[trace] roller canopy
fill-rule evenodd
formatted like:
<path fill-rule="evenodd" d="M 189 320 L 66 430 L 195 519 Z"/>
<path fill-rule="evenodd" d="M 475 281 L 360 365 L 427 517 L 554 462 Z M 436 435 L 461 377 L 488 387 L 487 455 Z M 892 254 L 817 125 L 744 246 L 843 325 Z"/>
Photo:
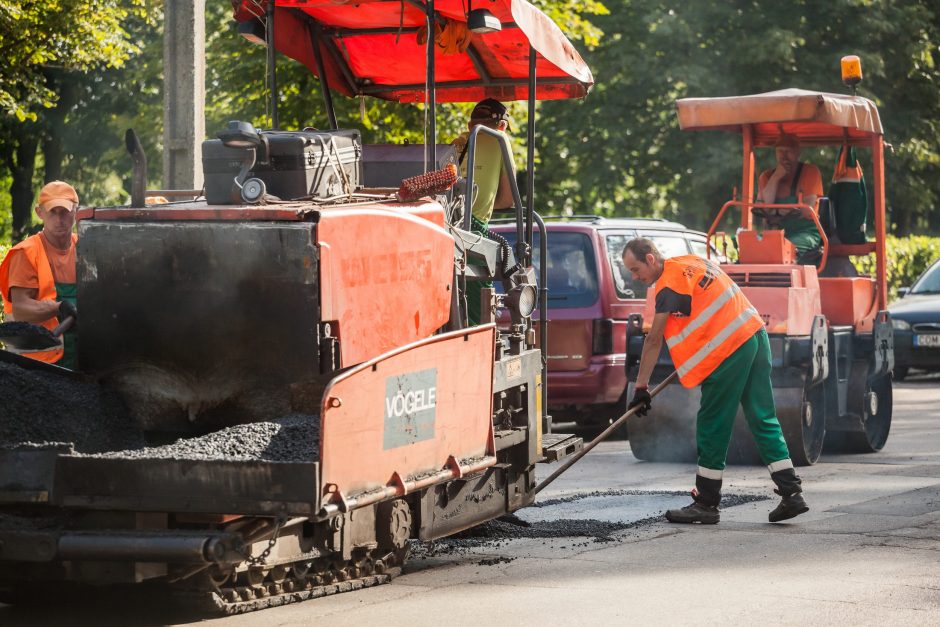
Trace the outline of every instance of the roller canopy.
<path fill-rule="evenodd" d="M 425 5 L 419 0 L 275 0 L 275 44 L 278 51 L 305 64 L 314 74 L 318 74 L 313 42 L 319 31 L 319 46 L 330 88 L 347 96 L 366 95 L 399 102 L 421 102 L 425 100 L 426 46 L 417 42 L 418 30 L 425 25 Z M 536 49 L 537 99 L 579 98 L 586 95 L 594 82 L 591 72 L 571 43 L 551 19 L 524 0 L 478 0 L 472 8 L 487 8 L 502 22 L 502 31 L 482 35 L 472 33 L 469 47 L 463 53 L 447 54 L 439 47 L 435 50 L 436 100 L 442 102 L 474 102 L 489 97 L 504 101 L 528 99 L 529 45 Z M 437 0 L 434 7 L 442 28 L 449 20 L 466 24 L 466 0 Z M 265 3 L 252 0 L 233 0 L 236 20 L 240 22 L 264 21 Z"/>
<path fill-rule="evenodd" d="M 724 130 L 740 132 L 743 125 L 753 125 L 755 146 L 771 146 L 782 132 L 798 136 L 804 145 L 817 145 L 847 142 L 852 143 L 868 143 L 873 136 L 883 135 L 878 110 L 873 102 L 861 97 L 793 89 L 785 89 L 762 94 L 716 98 L 690 98 L 678 100 L 676 104 L 680 127 L 684 130 Z"/>

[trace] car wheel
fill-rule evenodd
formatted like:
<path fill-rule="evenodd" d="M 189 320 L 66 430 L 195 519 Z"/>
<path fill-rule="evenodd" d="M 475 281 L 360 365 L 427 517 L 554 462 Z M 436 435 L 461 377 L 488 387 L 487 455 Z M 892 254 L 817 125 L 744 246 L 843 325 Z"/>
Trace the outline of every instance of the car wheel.
<path fill-rule="evenodd" d="M 896 366 L 894 369 L 894 377 L 893 377 L 895 381 L 903 381 L 907 376 L 909 372 L 909 367 L 903 366 Z"/>

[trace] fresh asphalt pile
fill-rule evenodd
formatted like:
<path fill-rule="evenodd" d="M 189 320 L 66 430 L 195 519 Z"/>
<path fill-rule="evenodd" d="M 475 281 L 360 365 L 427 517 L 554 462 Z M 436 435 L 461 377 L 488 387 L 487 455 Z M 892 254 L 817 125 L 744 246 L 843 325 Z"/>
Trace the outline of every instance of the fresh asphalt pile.
<path fill-rule="evenodd" d="M 319 416 L 314 414 L 293 414 L 276 420 L 235 425 L 202 436 L 180 439 L 171 444 L 155 447 L 130 449 L 100 454 L 96 457 L 131 459 L 212 460 L 283 462 L 305 462 L 316 461 L 319 457 Z"/>
<path fill-rule="evenodd" d="M 180 439 L 164 446 L 148 447 L 143 433 L 118 395 L 104 386 L 76 380 L 56 374 L 0 362 L 0 448 L 57 448 L 61 451 L 112 458 L 294 462 L 316 461 L 319 456 L 319 415 L 293 414 L 271 421 L 235 425 L 201 436 Z"/>
<path fill-rule="evenodd" d="M 50 443 L 70 443 L 77 452 L 91 453 L 144 446 L 143 434 L 131 419 L 127 408 L 116 393 L 95 384 L 82 382 L 52 373 L 24 368 L 0 361 L 0 448 L 7 448 L 24 444 L 35 446 Z"/>

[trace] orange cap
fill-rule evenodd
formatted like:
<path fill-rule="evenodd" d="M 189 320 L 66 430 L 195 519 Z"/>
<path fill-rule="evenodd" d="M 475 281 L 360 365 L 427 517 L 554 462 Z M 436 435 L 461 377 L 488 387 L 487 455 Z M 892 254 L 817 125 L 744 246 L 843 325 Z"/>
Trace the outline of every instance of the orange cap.
<path fill-rule="evenodd" d="M 79 200 L 76 190 L 70 185 L 62 181 L 52 181 L 44 186 L 39 193 L 38 205 L 44 209 L 49 209 L 55 207 L 64 207 L 70 210 L 76 210 Z"/>

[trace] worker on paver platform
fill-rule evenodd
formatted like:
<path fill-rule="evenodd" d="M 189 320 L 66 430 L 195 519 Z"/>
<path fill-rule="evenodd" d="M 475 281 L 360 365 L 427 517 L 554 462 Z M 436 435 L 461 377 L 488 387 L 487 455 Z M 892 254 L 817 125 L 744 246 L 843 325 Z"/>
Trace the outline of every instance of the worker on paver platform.
<path fill-rule="evenodd" d="M 513 198 L 509 176 L 515 176 L 511 162 L 509 170 L 505 167 L 499 143 L 495 138 L 487 134 L 479 133 L 475 147 L 473 180 L 477 193 L 472 196 L 471 219 L 471 232 L 486 234 L 488 223 L 494 210 L 513 207 Z M 467 131 L 460 135 L 453 143 L 460 175 L 466 178 L 468 157 L 467 153 L 469 136 L 475 126 L 483 125 L 503 133 L 509 129 L 509 120 L 506 107 L 496 99 L 488 98 L 479 102 L 472 110 Z M 480 319 L 481 293 L 482 288 L 492 287 L 492 283 L 467 279 L 467 306 L 469 325 L 477 325 Z"/>
<path fill-rule="evenodd" d="M 636 280 L 655 288 L 655 315 L 644 343 L 631 408 L 639 406 L 638 414 L 645 415 L 652 406 L 648 383 L 659 355 L 664 337 L 682 385 L 686 387 L 701 385 L 701 404 L 697 415 L 696 430 L 698 468 L 692 505 L 667 511 L 666 516 L 672 523 L 718 523 L 723 472 L 738 406 L 742 404 L 748 426 L 753 435 L 761 458 L 768 468 L 782 500 L 768 516 L 771 523 L 792 518 L 809 510 L 802 496 L 801 480 L 795 472 L 775 410 L 771 380 L 771 355 L 768 336 L 758 313 L 733 281 L 712 261 L 691 254 L 665 259 L 651 240 L 638 238 L 627 243 L 623 253 L 624 264 Z"/>
<path fill-rule="evenodd" d="M 53 180 L 42 188 L 35 211 L 44 225 L 40 232 L 25 239 L 10 250 L 0 266 L 0 290 L 7 319 L 38 324 L 52 330 L 60 321 L 69 316 L 77 317 L 76 301 L 76 248 L 77 236 L 73 232 L 79 199 L 75 189 L 67 183 Z M 25 353 L 25 355 L 38 360 L 74 369 L 76 364 L 76 348 L 77 336 L 73 330 L 63 334 L 64 347 L 40 352 Z"/>
<path fill-rule="evenodd" d="M 758 195 L 761 202 L 772 204 L 796 204 L 802 194 L 802 202 L 818 213 L 817 200 L 823 194 L 822 179 L 819 169 L 815 165 L 799 161 L 800 147 L 798 138 L 792 135 L 782 134 L 774 145 L 777 164 L 775 168 L 761 173 L 758 182 Z M 822 257 L 822 238 L 808 209 L 804 208 L 769 210 L 779 216 L 772 219 L 773 225 L 782 227 L 786 238 L 792 242 L 797 250 L 797 263 L 804 265 L 817 265 Z"/>

